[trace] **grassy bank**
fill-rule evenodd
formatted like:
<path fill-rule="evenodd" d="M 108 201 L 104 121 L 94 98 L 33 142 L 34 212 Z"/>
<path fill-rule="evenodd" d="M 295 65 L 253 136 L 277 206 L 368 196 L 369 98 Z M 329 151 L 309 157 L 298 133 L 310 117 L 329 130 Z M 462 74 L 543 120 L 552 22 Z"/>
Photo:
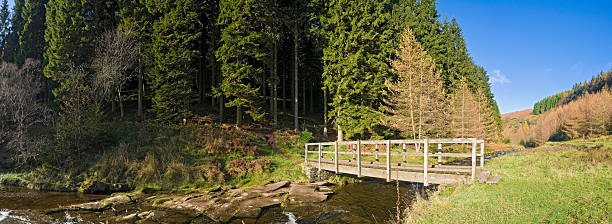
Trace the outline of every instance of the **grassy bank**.
<path fill-rule="evenodd" d="M 46 190 L 60 190 L 64 191 L 83 190 L 95 182 L 112 183 L 126 183 L 135 188 L 145 187 L 168 190 L 205 190 L 219 187 L 230 188 L 265 184 L 271 181 L 285 180 L 302 181 L 306 179 L 301 169 L 303 143 L 313 138 L 308 132 L 296 133 L 289 131 L 255 130 L 236 130 L 233 126 L 213 123 L 179 125 L 171 126 L 123 122 L 114 122 L 104 127 L 104 133 L 108 133 L 107 145 L 99 146 L 95 152 L 82 155 L 76 166 L 61 168 L 44 163 L 15 170 L 0 172 L 0 181 L 6 184 L 16 183 Z"/>
<path fill-rule="evenodd" d="M 567 223 L 609 223 L 612 209 L 612 194 L 610 188 L 612 184 L 612 136 L 591 140 L 580 140 L 558 143 L 549 143 L 544 146 L 494 159 L 485 165 L 486 169 L 493 169 L 493 175 L 499 175 L 504 177 L 498 184 L 490 185 L 479 183 L 454 187 L 445 187 L 435 193 L 427 200 L 420 200 L 414 204 L 412 208 L 406 211 L 404 223 Z"/>

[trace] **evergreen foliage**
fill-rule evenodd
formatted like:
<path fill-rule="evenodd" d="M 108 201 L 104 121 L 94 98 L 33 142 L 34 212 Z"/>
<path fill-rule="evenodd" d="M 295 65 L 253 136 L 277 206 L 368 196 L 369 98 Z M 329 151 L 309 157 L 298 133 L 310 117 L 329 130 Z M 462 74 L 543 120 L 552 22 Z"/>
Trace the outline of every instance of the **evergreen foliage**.
<path fill-rule="evenodd" d="M 43 50 L 46 46 L 45 38 L 46 16 L 46 12 L 45 5 L 47 4 L 47 0 L 27 0 L 22 14 L 20 15 L 24 23 L 22 31 L 19 34 L 19 45 L 20 49 L 16 59 L 17 64 L 18 63 L 27 58 L 31 58 L 39 61 L 43 61 Z"/>
<path fill-rule="evenodd" d="M 326 26 L 325 36 L 328 42 L 323 51 L 324 68 L 323 77 L 324 86 L 330 91 L 332 100 L 330 104 L 333 108 L 330 112 L 330 117 L 346 134 L 347 138 L 367 138 L 374 132 L 373 127 L 380 123 L 384 100 L 387 96 L 387 90 L 384 83 L 391 77 L 390 63 L 388 59 L 390 55 L 389 49 L 385 49 L 387 43 L 393 39 L 393 34 L 390 20 L 391 14 L 390 1 L 354 1 L 337 0 L 325 2 L 326 9 L 320 21 Z"/>

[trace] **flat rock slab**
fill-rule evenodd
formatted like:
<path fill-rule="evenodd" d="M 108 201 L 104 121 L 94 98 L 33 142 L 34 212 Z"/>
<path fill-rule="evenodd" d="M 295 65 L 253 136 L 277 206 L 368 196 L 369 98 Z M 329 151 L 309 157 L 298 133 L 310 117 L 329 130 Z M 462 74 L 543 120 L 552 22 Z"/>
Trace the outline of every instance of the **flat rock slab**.
<path fill-rule="evenodd" d="M 321 182 L 316 182 L 312 183 L 313 185 L 320 186 L 332 186 L 333 184 L 327 181 L 319 181 Z"/>
<path fill-rule="evenodd" d="M 502 178 L 501 176 L 496 176 L 491 178 L 490 178 L 486 180 L 486 183 L 489 184 L 494 184 L 499 182 Z"/>
<path fill-rule="evenodd" d="M 280 197 L 277 198 L 261 198 L 253 199 L 245 201 L 241 204 L 240 209 L 236 214 L 235 216 L 237 217 L 244 218 L 258 218 L 262 210 L 263 209 L 271 207 L 280 205 L 283 199 Z"/>
<path fill-rule="evenodd" d="M 490 170 L 485 170 L 481 172 L 480 173 L 476 178 L 478 181 L 483 183 L 486 182 L 487 178 L 490 176 L 491 172 Z"/>
<path fill-rule="evenodd" d="M 274 183 L 273 183 L 262 186 L 254 187 L 250 188 L 246 188 L 245 191 L 261 193 L 264 193 L 273 191 L 286 187 L 290 185 L 290 182 L 288 181 L 282 181 Z"/>
<path fill-rule="evenodd" d="M 324 192 L 319 192 L 316 185 L 302 184 L 292 184 L 289 193 L 290 198 L 291 202 L 306 203 L 311 203 L 320 202 L 324 201 L 328 199 L 328 195 Z"/>

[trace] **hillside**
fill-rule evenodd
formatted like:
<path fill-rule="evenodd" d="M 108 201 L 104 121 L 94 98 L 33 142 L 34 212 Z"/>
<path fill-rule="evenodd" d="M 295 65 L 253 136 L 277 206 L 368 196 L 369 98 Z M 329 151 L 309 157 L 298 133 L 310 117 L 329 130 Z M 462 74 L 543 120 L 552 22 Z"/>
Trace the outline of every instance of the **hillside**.
<path fill-rule="evenodd" d="M 531 107 L 530 109 L 520 110 L 522 111 L 517 111 L 506 113 L 501 115 L 503 121 L 504 120 L 509 119 L 524 118 L 528 116 L 533 113 L 533 109 Z"/>
<path fill-rule="evenodd" d="M 589 81 L 581 83 L 575 84 L 571 90 L 566 91 L 549 96 L 539 101 L 534 104 L 533 113 L 536 114 L 541 114 L 554 108 L 565 105 L 576 100 L 580 97 L 588 93 L 596 93 L 601 91 L 605 89 L 609 89 L 612 84 L 612 70 L 606 72 L 602 72 L 595 76 Z"/>

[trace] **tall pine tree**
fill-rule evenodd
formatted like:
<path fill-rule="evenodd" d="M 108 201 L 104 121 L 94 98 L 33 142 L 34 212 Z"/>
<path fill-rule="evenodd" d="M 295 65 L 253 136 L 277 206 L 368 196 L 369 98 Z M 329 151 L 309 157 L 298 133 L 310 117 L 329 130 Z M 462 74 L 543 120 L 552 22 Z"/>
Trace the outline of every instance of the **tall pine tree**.
<path fill-rule="evenodd" d="M 24 25 L 24 21 L 22 17 L 22 12 L 23 14 L 25 4 L 24 0 L 15 0 L 15 4 L 13 8 L 13 12 L 11 22 L 11 30 L 7 37 L 4 53 L 3 57 L 4 61 L 11 62 L 15 63 L 19 65 L 23 64 L 25 59 L 19 58 L 20 45 L 19 44 L 19 35 L 22 33 Z"/>
<path fill-rule="evenodd" d="M 154 67 L 149 75 L 154 93 L 152 109 L 158 120 L 166 122 L 175 122 L 187 118 L 190 114 L 190 98 L 193 91 L 198 66 L 201 59 L 200 44 L 200 37 L 203 33 L 200 18 L 203 8 L 202 2 L 197 0 L 179 0 L 166 2 L 162 4 L 150 4 L 149 11 L 154 11 L 162 15 L 153 25 L 153 31 L 151 51 L 153 58 Z"/>
<path fill-rule="evenodd" d="M 20 62 L 28 57 L 36 60 L 43 61 L 43 55 L 46 44 L 45 40 L 46 12 L 45 5 L 47 4 L 47 0 L 27 0 L 21 17 L 24 22 L 23 28 L 19 36 L 19 40 L 20 50 L 17 57 L 17 61 Z"/>
<path fill-rule="evenodd" d="M 390 1 L 363 0 L 365 1 L 333 0 L 324 2 L 327 10 L 321 20 L 327 41 L 327 45 L 323 52 L 324 68 L 323 79 L 324 85 L 330 92 L 332 101 L 329 105 L 333 107 L 330 113 L 330 119 L 333 119 L 338 126 L 339 131 L 345 131 L 348 138 L 367 138 L 375 132 L 374 126 L 380 123 L 383 107 L 383 101 L 386 95 L 385 81 L 392 76 L 389 62 L 389 50 L 385 44 L 393 40 L 393 30 L 390 22 L 391 10 Z"/>
<path fill-rule="evenodd" d="M 246 112 L 252 119 L 257 120 L 261 119 L 264 115 L 259 104 L 259 87 L 264 73 L 263 64 L 266 54 L 263 44 L 266 39 L 263 32 L 265 21 L 264 12 L 266 11 L 264 1 L 254 0 L 221 0 L 220 7 L 219 24 L 224 27 L 222 30 L 221 45 L 215 54 L 222 64 L 221 70 L 223 78 L 219 86 L 216 90 L 216 95 L 224 95 L 228 100 L 225 107 L 236 107 L 236 124 L 238 128 L 242 123 L 242 111 L 246 108 Z"/>

